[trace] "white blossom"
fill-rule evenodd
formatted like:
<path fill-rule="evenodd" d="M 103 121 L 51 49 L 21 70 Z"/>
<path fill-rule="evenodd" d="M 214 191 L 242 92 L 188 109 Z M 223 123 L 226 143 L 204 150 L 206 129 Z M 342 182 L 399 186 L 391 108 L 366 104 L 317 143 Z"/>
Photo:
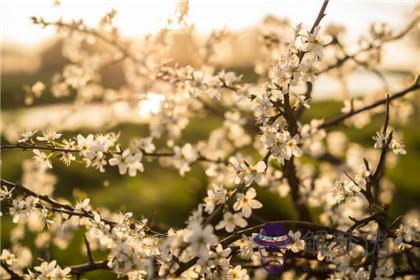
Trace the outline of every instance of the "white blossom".
<path fill-rule="evenodd" d="M 235 170 L 237 175 L 234 179 L 234 183 L 237 184 L 243 183 L 247 186 L 251 185 L 254 181 L 258 183 L 261 181 L 263 173 L 264 173 L 267 167 L 266 163 L 264 161 L 260 161 L 258 162 L 254 165 L 249 165 L 246 161 L 240 162 L 231 159 L 231 162 Z"/>
<path fill-rule="evenodd" d="M 70 280 L 71 278 L 70 273 L 71 269 L 69 268 L 62 269 L 57 263 L 55 260 L 54 260 L 49 263 L 47 262 L 42 262 L 40 266 L 37 266 L 34 268 L 37 274 L 37 278 L 36 279 L 42 280 L 46 279 L 59 280 Z"/>
<path fill-rule="evenodd" d="M 151 137 L 148 137 L 144 138 L 139 138 L 134 140 L 133 142 L 134 146 L 138 147 L 141 150 L 147 153 L 153 153 L 156 149 L 155 145 L 153 143 L 153 138 Z"/>
<path fill-rule="evenodd" d="M 204 198 L 205 209 L 204 210 L 208 213 L 212 213 L 214 210 L 216 205 L 221 204 L 225 202 L 227 197 L 227 193 L 226 189 L 222 186 L 218 185 L 213 185 L 212 188 L 207 191 L 207 197 Z"/>
<path fill-rule="evenodd" d="M 181 147 L 177 146 L 173 148 L 175 153 L 174 158 L 176 168 L 178 168 L 181 175 L 182 176 L 184 176 L 186 172 L 190 171 L 190 165 L 198 159 L 198 154 L 197 152 L 192 145 L 188 143 Z"/>
<path fill-rule="evenodd" d="M 399 154 L 403 155 L 407 154 L 407 151 L 405 149 L 405 145 L 400 140 L 392 139 L 389 145 L 389 147 L 392 151 L 394 154 L 399 155 Z"/>
<path fill-rule="evenodd" d="M 51 143 L 58 139 L 63 135 L 55 132 L 57 131 L 55 131 L 50 129 L 49 130 L 43 131 L 42 134 L 44 136 L 39 136 L 35 138 L 39 141 L 43 141 Z"/>
<path fill-rule="evenodd" d="M 0 259 L 1 261 L 6 263 L 9 266 L 11 266 L 17 261 L 16 258 L 15 254 L 11 253 L 9 250 L 5 249 L 3 249 L 1 255 L 0 254 Z"/>
<path fill-rule="evenodd" d="M 90 212 L 92 209 L 90 204 L 90 200 L 91 199 L 87 198 L 82 201 L 77 202 L 75 206 L 75 209 L 81 212 Z"/>
<path fill-rule="evenodd" d="M 308 207 L 318 228 L 327 227 L 344 232 L 366 217 L 380 212 L 385 215 L 397 188 L 379 171 L 381 152 L 350 141 L 354 133 L 348 127 L 362 128 L 383 112 L 382 91 L 355 98 L 348 76 L 359 72 L 361 66 L 381 76 L 384 44 L 402 37 L 404 32 L 396 37 L 386 24 L 374 24 L 354 51 L 345 44 L 344 28 L 331 26 L 322 31 L 334 37 L 330 45 L 321 33 L 320 13 L 312 32 L 303 30 L 302 23 L 291 29 L 289 20 L 267 16 L 251 35 L 258 38 L 252 58 L 257 76 L 244 82 L 239 72 L 227 71 L 223 67 L 233 68 L 249 64 L 248 58 L 234 48 L 243 43 L 236 34 L 225 30 L 215 31 L 198 40 L 188 14 L 190 8 L 188 0 L 178 0 L 174 12 L 157 32 L 137 41 L 130 40 L 113 24 L 117 11 L 113 9 L 102 17 L 97 26 L 89 26 L 82 20 L 50 22 L 38 16 L 31 20 L 43 27 L 55 27 L 62 37 L 63 54 L 67 63 L 53 78 L 50 89 L 55 98 L 66 97 L 70 111 L 59 109 L 59 114 L 45 114 L 43 122 L 31 119 L 30 126 L 42 131 L 23 130 L 26 120 L 8 119 L 1 127 L 6 144 L 3 165 L 10 159 L 11 149 L 33 151 L 32 158 L 22 162 L 23 175 L 15 186 L 2 179 L 0 199 L 14 224 L 8 235 L 11 250 L 3 249 L 0 260 L 27 280 L 71 280 L 72 269 L 60 267 L 54 259 L 34 264 L 31 249 L 22 245 L 31 243 L 41 252 L 52 246 L 61 250 L 82 248 L 82 253 L 94 252 L 96 261 L 105 264 L 114 277 L 132 279 L 251 279 L 271 278 L 262 267 L 256 230 L 255 221 L 247 228 L 254 210 L 263 208 L 256 191 L 276 193 L 300 207 Z M 78 190 L 83 184 L 77 180 L 71 182 L 76 203 L 65 200 L 71 192 L 56 192 L 66 197 L 55 197 L 55 184 L 63 181 L 52 172 L 52 158 L 58 158 L 68 169 L 71 164 L 81 163 L 102 172 L 118 170 L 120 175 L 135 176 L 144 170 L 144 158 L 159 165 L 159 175 L 168 167 L 174 167 L 183 177 L 195 166 L 194 178 L 187 178 L 188 191 L 181 196 L 204 196 L 202 202 L 192 207 L 184 226 L 177 219 L 167 221 L 169 229 L 154 217 L 151 222 L 130 212 L 113 212 L 102 205 L 93 205 L 90 198 Z M 368 279 L 373 265 L 366 249 L 352 241 L 348 244 L 345 237 L 316 233 L 315 260 L 305 254 L 294 255 L 312 247 L 302 239 L 302 230 L 307 230 L 306 224 L 290 221 L 295 229 L 287 233 L 292 242 L 280 248 L 279 256 L 290 250 L 289 268 L 281 276 L 286 279 L 309 276 L 295 268 L 299 266 L 323 270 L 322 262 L 328 264 L 325 275 L 332 271 L 330 279 Z M 395 264 L 406 268 L 410 260 L 398 257 L 397 253 L 409 251 L 414 258 L 418 252 L 415 244 L 419 239 L 418 210 L 398 221 L 399 228 L 389 227 L 387 239 L 379 248 L 375 279 L 382 280 L 396 278 Z M 329 110 L 309 111 L 312 99 L 316 97 L 317 77 L 322 73 L 323 77 L 337 78 L 342 83 L 345 101 L 341 116 L 328 115 Z M 388 128 L 388 133 L 379 130 L 373 138 L 373 148 L 392 151 L 386 158 L 386 169 L 396 167 L 398 156 L 407 154 L 405 145 Z M 415 103 L 408 93 L 393 100 L 389 107 L 390 124 L 402 125 L 415 110 Z M 382 232 L 377 218 L 353 230 L 353 234 L 372 241 Z M 46 86 L 42 81 L 25 88 L 27 105 L 45 92 Z M 66 138 L 51 128 L 73 133 L 92 127 L 98 132 Z M 119 133 L 103 132 L 116 128 L 126 130 L 138 124 L 149 126 L 128 132 L 118 144 Z M 108 67 L 120 73 L 124 79 L 108 83 Z M 180 58 L 175 47 L 186 40 L 188 44 Z M 88 244 L 76 244 L 82 232 Z M 0 269 L 0 278 L 9 276 L 5 269 Z M 378 187 L 371 190 L 372 179 L 377 179 Z M 111 179 L 107 178 L 101 185 L 108 188 Z M 306 120 L 315 114 L 326 118 Z M 402 91 L 413 91 L 414 84 Z M 138 198 L 139 204 L 150 196 Z M 89 267 L 96 271 L 96 265 L 87 263 Z"/>
<path fill-rule="evenodd" d="M 353 182 L 349 180 L 337 180 L 334 185 L 334 196 L 336 199 L 337 203 L 339 203 L 344 200 L 348 200 L 348 201 L 352 202 L 356 196 L 360 195 L 360 192 L 361 188 Z"/>
<path fill-rule="evenodd" d="M 210 225 L 205 226 L 204 228 L 198 223 L 193 223 L 189 225 L 189 233 L 187 236 L 186 240 L 190 245 L 190 247 L 195 255 L 206 261 L 209 257 L 209 246 L 217 244 L 217 237 L 213 233 L 213 227 Z"/>
<path fill-rule="evenodd" d="M 321 56 L 322 58 L 323 50 L 323 46 L 327 44 L 329 40 L 328 38 L 320 36 L 319 32 L 320 32 L 320 26 L 316 27 L 313 33 L 307 32 L 307 33 L 304 37 L 304 43 L 302 49 L 306 52 L 311 52 L 316 56 L 320 58 Z"/>
<path fill-rule="evenodd" d="M 73 152 L 62 152 L 61 155 L 61 160 L 63 161 L 65 165 L 70 166 L 71 162 L 76 160 L 76 158 Z M 71 150 L 75 147 L 75 142 L 72 140 L 63 140 L 64 148 L 64 149 Z"/>
<path fill-rule="evenodd" d="M 244 219 L 240 213 L 237 213 L 233 214 L 230 212 L 226 212 L 223 216 L 223 220 L 222 220 L 217 224 L 215 228 L 219 230 L 224 228 L 227 232 L 233 232 L 234 229 L 239 226 L 240 227 L 244 228 L 247 224 L 246 220 Z"/>
<path fill-rule="evenodd" d="M 32 150 L 34 154 L 33 158 L 38 167 L 42 170 L 43 170 L 50 168 L 51 170 L 52 166 L 51 161 L 50 162 L 49 156 L 37 149 Z"/>
<path fill-rule="evenodd" d="M 288 236 L 292 238 L 292 243 L 288 245 L 288 248 L 293 251 L 292 252 L 296 253 L 303 250 L 305 246 L 305 241 L 301 239 L 301 232 L 297 231 L 296 232 L 290 231 L 288 232 Z"/>
<path fill-rule="evenodd" d="M 33 130 L 28 129 L 24 132 L 23 132 L 21 137 L 18 141 L 18 143 L 24 143 L 28 142 L 28 140 L 32 139 L 37 132 L 37 130 L 31 131 Z"/>
<path fill-rule="evenodd" d="M 229 270 L 227 275 L 227 279 L 232 280 L 249 280 L 250 278 L 246 269 L 244 269 L 239 265 L 238 265 L 233 268 Z"/>
<path fill-rule="evenodd" d="M 295 135 L 291 137 L 289 131 L 278 131 L 272 127 L 264 127 L 263 132 L 262 141 L 266 147 L 270 150 L 273 156 L 277 158 L 282 162 L 285 160 L 290 160 L 292 156 L 298 157 L 302 156 L 302 151 L 300 147 L 299 148 L 300 142 L 300 135 Z"/>
<path fill-rule="evenodd" d="M 256 244 L 254 241 L 254 235 L 252 235 L 248 237 L 244 235 L 241 236 L 243 237 L 234 243 L 239 245 L 240 253 L 239 255 L 241 259 L 246 260 L 250 260 L 254 254 L 254 248 L 258 246 Z"/>
<path fill-rule="evenodd" d="M 128 172 L 129 176 L 136 176 L 138 171 L 143 173 L 144 169 L 143 165 L 141 162 L 142 157 L 142 153 L 141 152 L 133 153 L 130 149 L 126 149 L 121 153 L 123 154 L 115 154 L 112 156 L 114 157 L 109 160 L 109 164 L 112 166 L 118 166 L 119 170 L 119 173 L 122 175 L 126 174 L 128 170 Z"/>
<path fill-rule="evenodd" d="M 251 217 L 252 209 L 258 209 L 262 207 L 263 206 L 259 201 L 255 199 L 256 195 L 256 192 L 254 188 L 249 188 L 246 194 L 239 193 L 237 196 L 237 199 L 233 206 L 233 210 L 237 211 L 241 210 L 242 215 L 247 218 Z"/>
<path fill-rule="evenodd" d="M 36 212 L 36 206 L 37 206 L 39 202 L 39 198 L 31 196 L 29 196 L 21 200 L 14 199 L 12 203 L 12 207 L 10 209 L 10 215 L 13 216 L 13 221 L 14 223 L 18 223 L 20 221 L 24 218 L 28 217 L 31 213 Z"/>
<path fill-rule="evenodd" d="M 376 136 L 371 137 L 375 140 L 374 148 L 381 149 L 384 147 L 387 140 L 389 136 L 389 133 L 388 135 L 384 135 L 382 131 L 381 132 L 377 131 L 379 132 L 376 132 Z"/>

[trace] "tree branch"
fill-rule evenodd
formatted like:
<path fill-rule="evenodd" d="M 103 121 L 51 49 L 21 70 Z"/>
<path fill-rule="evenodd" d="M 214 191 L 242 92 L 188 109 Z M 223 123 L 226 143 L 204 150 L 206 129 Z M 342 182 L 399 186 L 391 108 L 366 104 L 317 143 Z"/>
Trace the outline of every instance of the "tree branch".
<path fill-rule="evenodd" d="M 96 262 L 83 264 L 74 266 L 71 266 L 71 271 L 70 273 L 74 275 L 81 275 L 87 272 L 88 272 L 96 270 L 106 270 L 110 269 L 107 265 L 108 261 L 107 260 L 103 260 L 103 261 Z"/>
<path fill-rule="evenodd" d="M 323 129 L 328 128 L 332 126 L 334 126 L 351 117 L 360 113 L 377 107 L 386 104 L 388 98 L 384 98 L 356 110 L 351 111 L 336 118 L 325 122 L 318 127 L 318 129 Z M 389 99 L 391 101 L 402 97 L 411 92 L 415 91 L 420 88 L 420 76 L 418 76 L 413 84 L 407 88 L 401 91 L 390 96 Z"/>

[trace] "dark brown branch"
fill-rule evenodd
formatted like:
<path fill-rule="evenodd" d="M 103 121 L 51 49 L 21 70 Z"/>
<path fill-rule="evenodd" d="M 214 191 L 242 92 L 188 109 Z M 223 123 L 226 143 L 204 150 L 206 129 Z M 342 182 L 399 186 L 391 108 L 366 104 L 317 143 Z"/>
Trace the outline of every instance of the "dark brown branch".
<path fill-rule="evenodd" d="M 320 129 L 324 129 L 329 127 L 334 126 L 349 118 L 362 112 L 367 111 L 382 105 L 386 104 L 388 98 L 384 98 L 356 110 L 353 110 L 334 119 L 327 121 L 319 126 L 318 128 Z M 418 76 L 414 84 L 407 88 L 401 91 L 390 96 L 389 99 L 391 101 L 402 97 L 411 92 L 415 91 L 420 88 L 419 78 L 420 76 Z"/>
<path fill-rule="evenodd" d="M 87 253 L 88 259 L 90 264 L 93 264 L 95 262 L 93 257 L 91 249 L 90 244 L 85 234 L 84 236 L 84 241 Z"/>
<path fill-rule="evenodd" d="M 379 228 L 376 234 L 377 234 L 372 254 L 369 258 L 369 260 L 371 264 L 369 276 L 369 280 L 371 280 L 375 279 L 376 271 L 378 264 L 378 255 L 381 244 L 380 240 L 382 232 L 382 230 L 381 225 L 378 225 Z"/>
<path fill-rule="evenodd" d="M 305 204 L 301 195 L 299 188 L 300 184 L 300 180 L 297 176 L 296 168 L 292 156 L 292 160 L 286 160 L 284 164 L 284 177 L 286 178 L 291 190 L 292 200 L 295 209 L 296 209 L 299 219 L 305 221 L 311 221 L 310 213 Z"/>
<path fill-rule="evenodd" d="M 0 150 L 15 149 L 21 149 L 25 150 L 27 149 L 31 150 L 35 149 L 42 150 L 47 150 L 53 152 L 78 153 L 81 150 L 73 149 L 68 149 L 57 147 L 50 145 L 44 145 L 30 144 L 22 143 L 19 143 L 15 144 L 10 144 L 2 145 L 0 146 Z"/>
<path fill-rule="evenodd" d="M 325 12 L 328 4 L 329 2 L 329 0 L 325 0 L 320 10 L 316 19 L 311 28 L 310 33 L 313 34 L 316 28 L 320 23 L 323 18 L 326 14 Z"/>
<path fill-rule="evenodd" d="M 107 265 L 107 261 L 105 260 L 97 262 L 83 264 L 74 266 L 71 266 L 71 271 L 70 273 L 74 275 L 81 275 L 87 272 L 93 271 L 96 270 L 106 270 L 110 268 Z"/>
<path fill-rule="evenodd" d="M 20 191 L 29 196 L 32 196 L 46 202 L 54 207 L 69 210 L 74 212 L 74 208 L 69 205 L 60 203 L 50 198 L 49 196 L 45 195 L 40 195 L 21 185 L 16 183 L 13 183 L 3 179 L 0 179 L 0 184 L 7 187 L 11 188 L 15 188 Z"/>
<path fill-rule="evenodd" d="M 278 221 L 273 221 L 269 223 L 279 223 L 287 227 L 291 227 L 303 229 L 308 230 L 320 231 L 324 231 L 331 234 L 335 234 L 346 235 L 346 232 L 341 230 L 330 227 L 310 222 L 303 221 L 283 220 Z M 235 232 L 229 236 L 223 239 L 218 243 L 222 244 L 224 248 L 225 247 L 234 242 L 240 239 L 243 235 L 247 235 L 259 232 L 264 225 L 263 223 L 259 225 L 240 230 Z M 353 242 L 360 245 L 365 245 L 366 243 L 371 244 L 370 242 L 354 235 L 347 235 L 351 237 Z"/>
<path fill-rule="evenodd" d="M 348 229 L 347 229 L 346 233 L 348 234 L 352 234 L 352 232 L 358 228 L 362 227 L 366 225 L 370 222 L 375 220 L 378 214 L 374 214 L 374 215 L 369 216 L 360 220 L 355 220 L 354 218 L 348 217 L 355 223 Z"/>

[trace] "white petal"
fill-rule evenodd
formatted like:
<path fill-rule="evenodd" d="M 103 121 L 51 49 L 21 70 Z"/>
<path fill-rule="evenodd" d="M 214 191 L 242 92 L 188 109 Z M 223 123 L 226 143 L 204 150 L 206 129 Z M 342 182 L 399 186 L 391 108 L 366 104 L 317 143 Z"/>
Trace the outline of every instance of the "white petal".
<path fill-rule="evenodd" d="M 253 209 L 257 209 L 262 208 L 263 204 L 260 202 L 256 200 L 252 200 L 250 203 L 250 205 Z"/>
<path fill-rule="evenodd" d="M 243 207 L 242 209 L 242 213 L 244 217 L 248 218 L 250 217 L 252 213 L 252 209 L 251 208 L 247 206 L 248 207 Z"/>
<path fill-rule="evenodd" d="M 126 174 L 127 170 L 127 165 L 125 164 L 121 164 L 117 167 L 119 167 L 119 173 L 122 175 Z"/>
<path fill-rule="evenodd" d="M 224 228 L 225 226 L 225 221 L 223 220 L 221 221 L 217 224 L 215 228 L 218 230 Z"/>
<path fill-rule="evenodd" d="M 256 165 L 255 167 L 257 172 L 260 173 L 265 172 L 267 166 L 265 162 L 263 161 L 259 161 Z"/>

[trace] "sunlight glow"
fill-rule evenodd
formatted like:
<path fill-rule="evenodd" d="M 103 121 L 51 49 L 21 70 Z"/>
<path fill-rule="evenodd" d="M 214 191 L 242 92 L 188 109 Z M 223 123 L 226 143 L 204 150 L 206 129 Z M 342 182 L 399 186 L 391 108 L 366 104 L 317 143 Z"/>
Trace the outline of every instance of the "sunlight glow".
<path fill-rule="evenodd" d="M 160 111 L 161 103 L 164 99 L 164 95 L 155 93 L 148 93 L 147 95 L 147 99 L 139 101 L 138 105 L 137 106 L 138 110 L 138 114 L 143 117 L 147 117 L 151 115 L 152 114 L 156 114 Z"/>
<path fill-rule="evenodd" d="M 130 36 L 140 36 L 159 30 L 175 10 L 176 0 L 159 0 L 146 1 L 120 0 L 62 0 L 61 6 L 53 6 L 53 0 L 1 0 L 1 9 L 2 41 L 8 41 L 27 44 L 34 44 L 51 37 L 54 33 L 53 28 L 44 30 L 31 24 L 29 17 L 34 16 L 42 16 L 49 20 L 56 20 L 60 18 L 64 20 L 78 19 L 82 18 L 88 25 L 95 26 L 101 17 L 114 8 L 118 11 L 115 22 L 123 34 Z M 190 19 L 199 31 L 208 32 L 214 29 L 226 27 L 237 30 L 249 27 L 261 20 L 265 15 L 270 14 L 289 18 L 295 23 L 304 19 L 303 24 L 310 24 L 313 20 L 313 12 L 319 5 L 321 1 L 284 0 L 280 1 L 276 0 L 190 0 Z M 386 21 L 397 28 L 403 24 L 408 16 L 412 13 L 416 1 L 331 1 L 328 11 L 328 16 L 323 23 L 336 22 L 346 25 L 350 34 L 359 35 L 373 21 Z M 353 16 L 357 14 L 357 21 Z"/>

